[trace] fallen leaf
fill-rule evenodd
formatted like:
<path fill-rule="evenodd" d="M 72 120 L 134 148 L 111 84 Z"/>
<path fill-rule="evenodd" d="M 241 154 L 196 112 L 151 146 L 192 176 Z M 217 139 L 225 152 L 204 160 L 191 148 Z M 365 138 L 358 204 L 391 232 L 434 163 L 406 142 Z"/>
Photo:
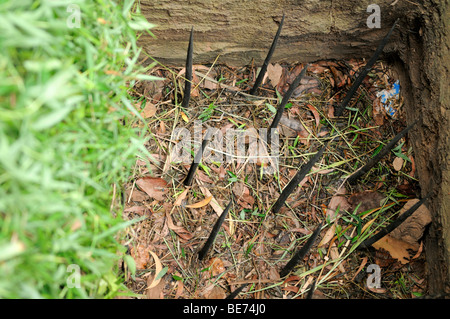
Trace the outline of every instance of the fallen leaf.
<path fill-rule="evenodd" d="M 185 113 L 181 111 L 180 113 L 183 120 L 187 123 L 189 122 L 189 119 Z"/>
<path fill-rule="evenodd" d="M 216 199 L 213 197 L 211 193 L 208 189 L 209 188 L 205 187 L 204 183 L 198 179 L 196 179 L 197 182 L 204 196 L 212 196 L 212 198 L 209 204 L 210 204 L 213 209 L 219 217 L 220 217 L 224 210 L 223 209 L 218 203 Z M 233 219 L 231 217 L 229 220 L 229 229 L 230 235 L 233 235 L 235 230 L 234 223 Z"/>
<path fill-rule="evenodd" d="M 243 201 L 249 204 L 250 206 L 254 204 L 255 200 L 254 199 L 250 194 L 250 192 L 248 188 L 245 184 L 241 182 L 236 182 L 238 183 L 234 183 L 232 190 L 236 197 L 237 197 L 238 201 Z M 250 208 L 248 207 L 243 207 L 246 208 Z"/>
<path fill-rule="evenodd" d="M 403 264 L 410 262 L 411 256 L 410 251 L 415 252 L 415 247 L 402 240 L 397 239 L 392 237 L 388 234 L 382 238 L 372 245 L 375 249 L 380 250 L 378 249 L 383 249 L 389 253 L 392 257 L 398 260 Z"/>
<path fill-rule="evenodd" d="M 282 115 L 281 119 L 280 120 L 280 126 L 281 132 L 284 136 L 291 137 L 299 136 L 304 138 L 308 138 L 309 134 L 305 129 L 302 124 L 299 120 L 293 118 L 289 118 L 285 115 Z"/>
<path fill-rule="evenodd" d="M 171 217 L 169 212 L 166 212 L 166 219 L 168 228 L 172 230 L 181 238 L 185 241 L 189 240 L 193 238 L 193 234 L 188 231 L 184 228 L 183 227 L 174 225 Z"/>
<path fill-rule="evenodd" d="M 186 197 L 189 190 L 190 189 L 185 189 L 177 198 L 175 202 L 174 201 L 174 206 L 181 206 L 181 205 L 183 201 Z"/>
<path fill-rule="evenodd" d="M 313 77 L 306 76 L 301 79 L 300 84 L 294 91 L 292 96 L 296 98 L 300 96 L 304 93 L 314 93 L 319 94 L 321 93 L 320 86 L 320 82 L 318 79 Z"/>
<path fill-rule="evenodd" d="M 425 205 L 421 205 L 416 211 L 389 234 L 394 238 L 399 239 L 415 247 L 415 251 L 417 251 L 419 247 L 419 241 L 422 237 L 426 226 L 432 221 L 431 217 L 431 213 Z M 414 199 L 408 201 L 400 211 L 401 214 L 410 208 L 420 200 Z"/>
<path fill-rule="evenodd" d="M 272 86 L 274 87 L 278 87 L 277 86 L 280 81 L 283 69 L 281 65 L 277 64 L 273 65 L 272 64 L 268 64 L 267 69 L 267 74 Z"/>
<path fill-rule="evenodd" d="M 226 295 L 224 289 L 218 286 L 214 286 L 206 296 L 205 294 L 205 298 L 208 299 L 225 299 L 226 297 Z"/>
<path fill-rule="evenodd" d="M 187 208 L 200 208 L 209 204 L 212 198 L 212 194 L 211 196 L 207 197 L 199 202 L 198 202 L 194 204 L 186 205 Z"/>
<path fill-rule="evenodd" d="M 164 196 L 167 192 L 166 189 L 168 185 L 168 184 L 164 179 L 160 178 L 146 177 L 142 177 L 136 181 L 136 185 L 149 195 L 151 197 L 159 201 L 160 201 L 164 200 Z"/>
<path fill-rule="evenodd" d="M 149 259 L 148 251 L 147 250 L 147 246 L 145 246 L 141 244 L 138 244 L 135 246 L 130 247 L 130 252 L 131 258 L 132 256 L 135 261 L 136 267 L 136 269 L 146 269 Z"/>
<path fill-rule="evenodd" d="M 338 265 L 338 269 L 343 273 L 345 273 L 346 272 L 344 266 L 343 267 L 343 262 L 339 262 L 340 255 L 338 249 L 338 247 L 333 243 L 331 246 L 330 251 L 330 255 L 332 259 L 339 263 Z"/>
<path fill-rule="evenodd" d="M 208 261 L 208 267 L 210 267 L 210 272 L 212 276 L 216 276 L 220 274 L 225 271 L 224 263 L 223 262 L 220 258 L 214 257 Z"/>
<path fill-rule="evenodd" d="M 378 97 L 373 101 L 372 112 L 372 116 L 376 125 L 381 126 L 384 124 L 384 118 L 383 107 L 381 104 L 381 99 L 382 98 Z"/>
<path fill-rule="evenodd" d="M 396 157 L 393 162 L 393 166 L 396 171 L 400 171 L 402 168 L 404 161 L 402 158 L 398 157 Z"/>
<path fill-rule="evenodd" d="M 321 247 L 328 243 L 335 235 L 336 231 L 336 225 L 334 222 L 331 227 L 327 230 L 325 234 L 318 245 L 318 247 Z"/>
<path fill-rule="evenodd" d="M 159 258 L 158 257 L 154 252 L 149 250 L 148 252 L 151 254 L 154 260 L 155 264 L 155 275 L 152 281 L 148 281 L 148 288 L 146 289 L 150 289 L 158 285 L 162 278 L 162 277 L 157 278 L 162 269 L 162 265 Z"/>
<path fill-rule="evenodd" d="M 155 105 L 149 102 L 147 102 L 141 112 L 141 114 L 144 119 L 149 118 L 155 115 L 156 113 L 156 109 Z"/>
<path fill-rule="evenodd" d="M 383 202 L 385 198 L 382 194 L 375 191 L 363 191 L 365 192 L 356 193 L 352 195 L 349 199 L 349 203 L 350 203 L 352 207 L 351 208 L 353 212 L 360 204 L 357 214 L 363 212 L 376 208 L 381 207 Z"/>
<path fill-rule="evenodd" d="M 165 285 L 165 281 L 158 280 L 158 283 L 152 287 L 148 287 L 147 290 L 146 295 L 147 299 L 163 299 L 163 290 Z M 155 276 L 153 275 L 149 275 L 147 279 L 147 284 L 152 284 L 154 281 Z"/>
<path fill-rule="evenodd" d="M 320 122 L 320 116 L 316 108 L 310 104 L 308 103 L 307 102 L 307 106 L 313 114 L 314 117 L 316 122 L 316 127 L 318 127 Z"/>
<path fill-rule="evenodd" d="M 140 215 L 144 215 L 144 214 L 148 209 L 144 206 L 133 206 L 128 208 L 127 208 L 123 211 L 126 212 L 130 212 L 135 213 Z"/>
<path fill-rule="evenodd" d="M 213 209 L 219 217 L 223 212 L 223 208 L 218 204 L 217 200 L 213 197 L 211 198 L 210 204 Z M 202 190 L 203 195 L 207 197 L 212 196 L 212 195 L 208 188 L 203 185 L 205 184 L 201 181 L 197 179 L 197 184 L 198 182 L 201 192 Z"/>
<path fill-rule="evenodd" d="M 176 293 L 174 299 L 179 299 L 182 294 L 184 286 L 183 281 L 179 280 L 177 282 L 177 288 Z"/>
<path fill-rule="evenodd" d="M 339 212 L 345 211 L 349 209 L 351 206 L 349 202 L 345 196 L 345 192 L 346 192 L 345 188 L 340 188 L 333 196 L 330 201 L 328 205 L 327 212 L 326 214 L 329 219 L 334 218 L 336 210 L 339 208 Z"/>

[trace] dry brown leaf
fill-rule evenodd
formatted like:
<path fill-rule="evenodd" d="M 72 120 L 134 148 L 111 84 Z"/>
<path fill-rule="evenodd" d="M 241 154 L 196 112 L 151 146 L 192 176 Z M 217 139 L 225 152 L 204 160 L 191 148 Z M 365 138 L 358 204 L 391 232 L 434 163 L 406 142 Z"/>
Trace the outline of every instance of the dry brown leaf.
<path fill-rule="evenodd" d="M 144 107 L 141 112 L 142 117 L 145 119 L 152 117 L 155 115 L 157 110 L 156 109 L 155 105 L 147 101 Z"/>
<path fill-rule="evenodd" d="M 185 206 L 188 208 L 200 208 L 205 206 L 209 204 L 213 196 L 212 195 L 208 197 L 207 197 L 199 202 L 193 204 L 187 205 Z"/>
<path fill-rule="evenodd" d="M 250 194 L 250 192 L 248 188 L 244 183 L 240 182 L 234 184 L 232 190 L 238 200 L 238 203 L 242 206 L 246 206 L 243 208 L 251 208 L 255 201 L 255 200 Z M 247 202 L 250 205 L 246 205 Z M 241 203 L 244 202 L 246 202 L 245 203 Z"/>
<path fill-rule="evenodd" d="M 135 213 L 140 215 L 144 215 L 144 214 L 148 209 L 144 206 L 133 206 L 128 208 L 127 208 L 123 211 L 126 212 L 130 212 Z"/>
<path fill-rule="evenodd" d="M 163 299 L 163 290 L 165 285 L 165 281 L 158 280 L 157 284 L 150 288 L 150 286 L 154 281 L 155 276 L 153 275 L 149 275 L 147 279 L 147 283 L 149 286 L 147 289 L 146 295 L 147 299 Z"/>
<path fill-rule="evenodd" d="M 136 267 L 136 269 L 142 270 L 140 269 L 145 269 L 148 263 L 149 259 L 148 251 L 147 250 L 147 246 L 141 245 L 143 244 L 138 244 L 138 245 L 130 247 L 130 252 L 131 258 L 132 256 L 135 261 Z"/>
<path fill-rule="evenodd" d="M 159 201 L 160 201 L 164 200 L 164 196 L 167 192 L 167 188 L 168 184 L 165 180 L 161 178 L 147 177 L 142 177 L 136 181 L 136 185 L 149 195 L 151 197 Z"/>
<path fill-rule="evenodd" d="M 393 166 L 396 171 L 400 171 L 402 168 L 404 161 L 402 158 L 398 157 L 396 157 L 393 162 Z"/>
<path fill-rule="evenodd" d="M 219 286 L 213 283 L 205 287 L 200 293 L 204 299 L 225 299 L 226 295 L 224 290 Z"/>
<path fill-rule="evenodd" d="M 307 106 L 313 114 L 314 117 L 316 122 L 316 127 L 318 127 L 320 122 L 320 116 L 316 108 L 310 104 L 308 103 L 307 102 Z"/>
<path fill-rule="evenodd" d="M 372 115 L 376 125 L 381 126 L 384 124 L 384 118 L 383 107 L 381 104 L 381 99 L 382 98 L 378 97 L 374 100 L 372 108 L 373 115 Z"/>
<path fill-rule="evenodd" d="M 185 189 L 177 198 L 175 202 L 174 201 L 174 206 L 181 206 L 181 205 L 183 201 L 186 197 L 189 190 L 190 189 Z"/>
<path fill-rule="evenodd" d="M 335 212 L 339 207 L 339 212 L 345 211 L 349 209 L 351 206 L 349 202 L 345 196 L 345 188 L 341 187 L 333 196 L 330 201 L 327 208 L 327 214 L 326 212 L 327 217 L 331 219 L 335 217 Z"/>
<path fill-rule="evenodd" d="M 183 227 L 174 225 L 171 217 L 169 212 L 166 212 L 166 219 L 168 228 L 172 230 L 181 238 L 186 241 L 191 239 L 193 238 L 193 234 L 188 231 L 184 228 Z"/>
<path fill-rule="evenodd" d="M 350 208 L 354 211 L 359 204 L 360 204 L 359 208 L 357 212 L 358 213 L 381 207 L 382 203 L 385 199 L 385 198 L 382 194 L 375 191 L 363 191 L 365 192 L 356 193 L 352 195 L 349 199 L 349 203 L 353 206 Z"/>
<path fill-rule="evenodd" d="M 177 280 L 177 288 L 176 293 L 174 299 L 178 299 L 182 295 L 184 286 L 183 281 L 179 280 L 178 282 Z"/>
<path fill-rule="evenodd" d="M 431 214 L 425 205 L 421 205 L 416 211 L 389 234 L 394 238 L 399 239 L 415 247 L 415 251 L 417 251 L 419 247 L 418 241 L 422 238 L 425 228 L 432 221 Z M 401 214 L 410 208 L 420 200 L 414 199 L 408 201 L 400 211 Z"/>
<path fill-rule="evenodd" d="M 388 234 L 382 238 L 372 245 L 376 249 L 383 249 L 387 251 L 392 257 L 398 260 L 403 264 L 405 264 L 409 262 L 411 258 L 411 253 L 410 255 L 409 251 L 415 252 L 415 247 L 403 241 L 392 237 Z"/>
<path fill-rule="evenodd" d="M 223 208 L 218 204 L 217 200 L 213 197 L 211 198 L 210 204 L 213 209 L 219 217 L 223 212 Z M 198 179 L 196 179 L 196 180 L 199 185 L 201 192 L 202 190 L 203 195 L 207 197 L 212 196 L 212 195 L 208 188 L 204 186 L 204 183 Z"/>
<path fill-rule="evenodd" d="M 160 260 L 156 254 L 152 251 L 147 251 L 151 254 L 154 260 L 155 264 L 155 275 L 152 281 L 148 281 L 148 288 L 146 289 L 150 289 L 158 285 L 162 278 L 163 277 L 161 277 L 157 279 L 156 278 L 162 269 L 162 265 Z"/>
<path fill-rule="evenodd" d="M 339 250 L 338 252 L 338 247 L 334 244 L 332 244 L 330 250 L 330 254 L 331 258 L 337 262 L 339 262 L 338 260 L 340 257 Z M 345 273 L 346 272 L 344 266 L 343 267 L 343 262 L 340 262 L 338 266 L 338 269 L 343 273 Z"/>
<path fill-rule="evenodd" d="M 327 230 L 325 234 L 318 245 L 318 247 L 321 247 L 328 243 L 335 235 L 336 229 L 336 225 L 334 222 L 331 227 Z"/>
<path fill-rule="evenodd" d="M 214 257 L 208 261 L 208 267 L 210 267 L 210 272 L 212 276 L 216 276 L 225 271 L 224 263 L 223 262 L 220 258 Z"/>
<path fill-rule="evenodd" d="M 267 74 L 272 86 L 276 88 L 280 81 L 280 80 L 283 70 L 282 66 L 278 64 L 272 65 L 273 64 L 268 64 L 267 69 Z"/>

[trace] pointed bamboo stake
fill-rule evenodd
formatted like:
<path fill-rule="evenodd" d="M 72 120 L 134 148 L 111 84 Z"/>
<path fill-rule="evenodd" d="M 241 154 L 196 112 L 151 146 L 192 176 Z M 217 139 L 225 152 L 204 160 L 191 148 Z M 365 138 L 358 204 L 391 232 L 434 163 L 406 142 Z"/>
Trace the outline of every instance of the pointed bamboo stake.
<path fill-rule="evenodd" d="M 416 211 L 430 196 L 431 192 L 422 199 L 415 204 L 405 212 L 399 216 L 396 220 L 371 237 L 363 241 L 358 247 L 358 249 L 368 248 L 376 242 L 385 236 L 390 233 L 402 223 Z"/>
<path fill-rule="evenodd" d="M 282 278 L 288 275 L 297 264 L 303 259 L 310 249 L 314 243 L 318 236 L 321 230 L 323 223 L 322 221 L 317 228 L 315 230 L 306 243 L 302 248 L 295 253 L 291 259 L 280 272 L 280 277 Z"/>
<path fill-rule="evenodd" d="M 306 299 L 312 299 L 313 297 L 313 296 L 315 289 L 317 279 L 316 278 L 310 286 L 308 293 L 306 297 Z"/>
<path fill-rule="evenodd" d="M 269 63 L 275 49 L 278 39 L 280 35 L 281 31 L 284 21 L 285 16 L 284 13 L 280 23 L 276 34 L 271 45 L 271 46 L 262 66 L 258 76 L 255 82 L 253 87 L 249 93 L 249 94 L 254 95 L 262 82 L 263 79 L 267 69 L 267 67 Z"/>
<path fill-rule="evenodd" d="M 354 184 L 357 180 L 360 177 L 369 171 L 375 164 L 381 160 L 381 158 L 388 154 L 390 151 L 402 137 L 404 137 L 407 133 L 418 121 L 418 119 L 399 133 L 386 145 L 382 149 L 377 155 L 370 159 L 368 163 L 351 175 L 347 180 L 350 184 Z"/>
<path fill-rule="evenodd" d="M 276 114 L 272 122 L 268 132 L 267 141 L 267 145 L 269 145 L 271 141 L 271 134 L 275 134 L 275 131 L 274 131 L 277 127 L 280 121 L 286 105 L 294 91 L 298 86 L 306 73 L 307 69 L 309 66 L 309 64 L 306 64 L 300 73 L 293 82 L 284 96 L 279 106 L 278 106 Z"/>
<path fill-rule="evenodd" d="M 373 66 L 377 60 L 379 56 L 383 50 L 395 28 L 396 25 L 399 19 L 397 19 L 387 34 L 380 43 L 376 50 L 370 59 L 359 74 L 357 78 L 347 93 L 347 94 L 340 105 L 335 111 L 335 116 L 341 116 L 345 108 L 350 101 L 353 96 L 356 92 L 358 88 Z"/>
<path fill-rule="evenodd" d="M 187 175 L 185 180 L 184 181 L 184 185 L 187 186 L 191 186 L 195 173 L 202 159 L 203 153 L 211 137 L 210 136 L 211 131 L 208 130 L 206 133 L 201 146 L 194 158 Z"/>
<path fill-rule="evenodd" d="M 246 284 L 243 284 L 235 290 L 229 295 L 224 299 L 233 299 L 238 296 L 241 291 L 242 293 L 242 291 L 248 284 L 249 283 L 244 283 Z"/>
<path fill-rule="evenodd" d="M 187 108 L 189 104 L 191 93 L 192 76 L 193 70 L 193 32 L 194 28 L 192 27 L 191 29 L 189 43 L 187 53 L 185 79 L 184 95 L 183 97 L 182 106 L 183 108 Z"/>
<path fill-rule="evenodd" d="M 203 259 L 206 255 L 213 244 L 216 237 L 220 229 L 220 228 L 224 221 L 230 209 L 233 202 L 233 198 L 232 198 L 229 203 L 216 222 L 208 238 L 203 247 L 199 252 L 198 254 L 199 260 L 203 260 Z"/>
<path fill-rule="evenodd" d="M 274 214 L 277 214 L 289 196 L 293 191 L 309 172 L 315 163 L 319 160 L 323 153 L 326 147 L 326 143 L 314 156 L 307 164 L 302 167 L 283 190 L 281 194 L 275 204 L 273 205 L 272 210 Z"/>

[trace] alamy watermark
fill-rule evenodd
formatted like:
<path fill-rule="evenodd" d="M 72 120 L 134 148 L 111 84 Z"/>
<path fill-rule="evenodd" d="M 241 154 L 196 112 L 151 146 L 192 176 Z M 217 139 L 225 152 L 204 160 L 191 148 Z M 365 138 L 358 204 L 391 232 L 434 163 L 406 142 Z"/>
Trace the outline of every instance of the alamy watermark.
<path fill-rule="evenodd" d="M 78 4 L 69 4 L 67 7 L 67 12 L 71 14 L 67 17 L 66 22 L 67 27 L 71 29 L 76 28 L 80 28 L 81 26 L 81 10 Z"/>
<path fill-rule="evenodd" d="M 70 273 L 66 279 L 66 283 L 68 288 L 81 288 L 81 273 L 80 266 L 76 264 L 71 264 L 67 266 L 66 272 Z"/>
<path fill-rule="evenodd" d="M 375 28 L 381 28 L 381 10 L 379 5 L 375 4 L 370 4 L 367 8 L 366 12 L 371 13 L 368 17 L 366 21 L 367 26 L 372 29 Z"/>
<path fill-rule="evenodd" d="M 176 144 L 172 147 L 170 162 L 175 163 L 190 164 L 193 160 L 198 161 L 194 156 L 198 153 L 204 139 L 208 139 L 209 142 L 203 151 L 203 155 L 201 159 L 202 163 L 235 163 L 239 164 L 254 163 L 261 167 L 263 174 L 272 174 L 278 171 L 279 157 L 279 137 L 278 130 L 269 130 L 265 128 L 258 129 L 250 128 L 245 130 L 229 128 L 225 130 L 217 128 L 209 127 L 204 129 L 202 121 L 196 120 L 194 123 L 193 133 L 184 127 L 175 128 L 172 132 L 171 140 Z M 201 132 L 205 131 L 204 136 Z"/>
<path fill-rule="evenodd" d="M 367 271 L 369 274 L 366 283 L 367 287 L 371 289 L 380 288 L 381 288 L 381 267 L 376 264 L 371 264 L 367 267 Z"/>

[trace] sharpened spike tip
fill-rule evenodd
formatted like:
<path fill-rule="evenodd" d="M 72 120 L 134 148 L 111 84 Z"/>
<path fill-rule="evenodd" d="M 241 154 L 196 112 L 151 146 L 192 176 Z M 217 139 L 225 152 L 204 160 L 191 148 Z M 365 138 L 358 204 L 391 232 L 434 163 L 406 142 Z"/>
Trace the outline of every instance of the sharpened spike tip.
<path fill-rule="evenodd" d="M 186 65 L 185 78 L 185 84 L 182 105 L 183 108 L 187 108 L 189 104 L 191 93 L 192 78 L 193 70 L 193 32 L 194 28 L 192 27 L 191 29 L 189 43 L 187 53 Z"/>
<path fill-rule="evenodd" d="M 335 116 L 341 116 L 344 110 L 357 90 L 360 85 L 371 69 L 377 60 L 379 56 L 383 50 L 395 28 L 396 25 L 399 19 L 397 19 L 387 34 L 383 39 L 370 59 L 364 67 L 351 87 L 344 98 L 342 102 L 335 111 Z"/>
<path fill-rule="evenodd" d="M 252 95 L 254 95 L 261 84 L 265 74 L 267 70 L 267 67 L 274 52 L 284 23 L 285 15 L 284 13 L 283 15 L 276 34 L 274 38 L 268 53 L 257 78 L 252 89 L 248 92 Z"/>

